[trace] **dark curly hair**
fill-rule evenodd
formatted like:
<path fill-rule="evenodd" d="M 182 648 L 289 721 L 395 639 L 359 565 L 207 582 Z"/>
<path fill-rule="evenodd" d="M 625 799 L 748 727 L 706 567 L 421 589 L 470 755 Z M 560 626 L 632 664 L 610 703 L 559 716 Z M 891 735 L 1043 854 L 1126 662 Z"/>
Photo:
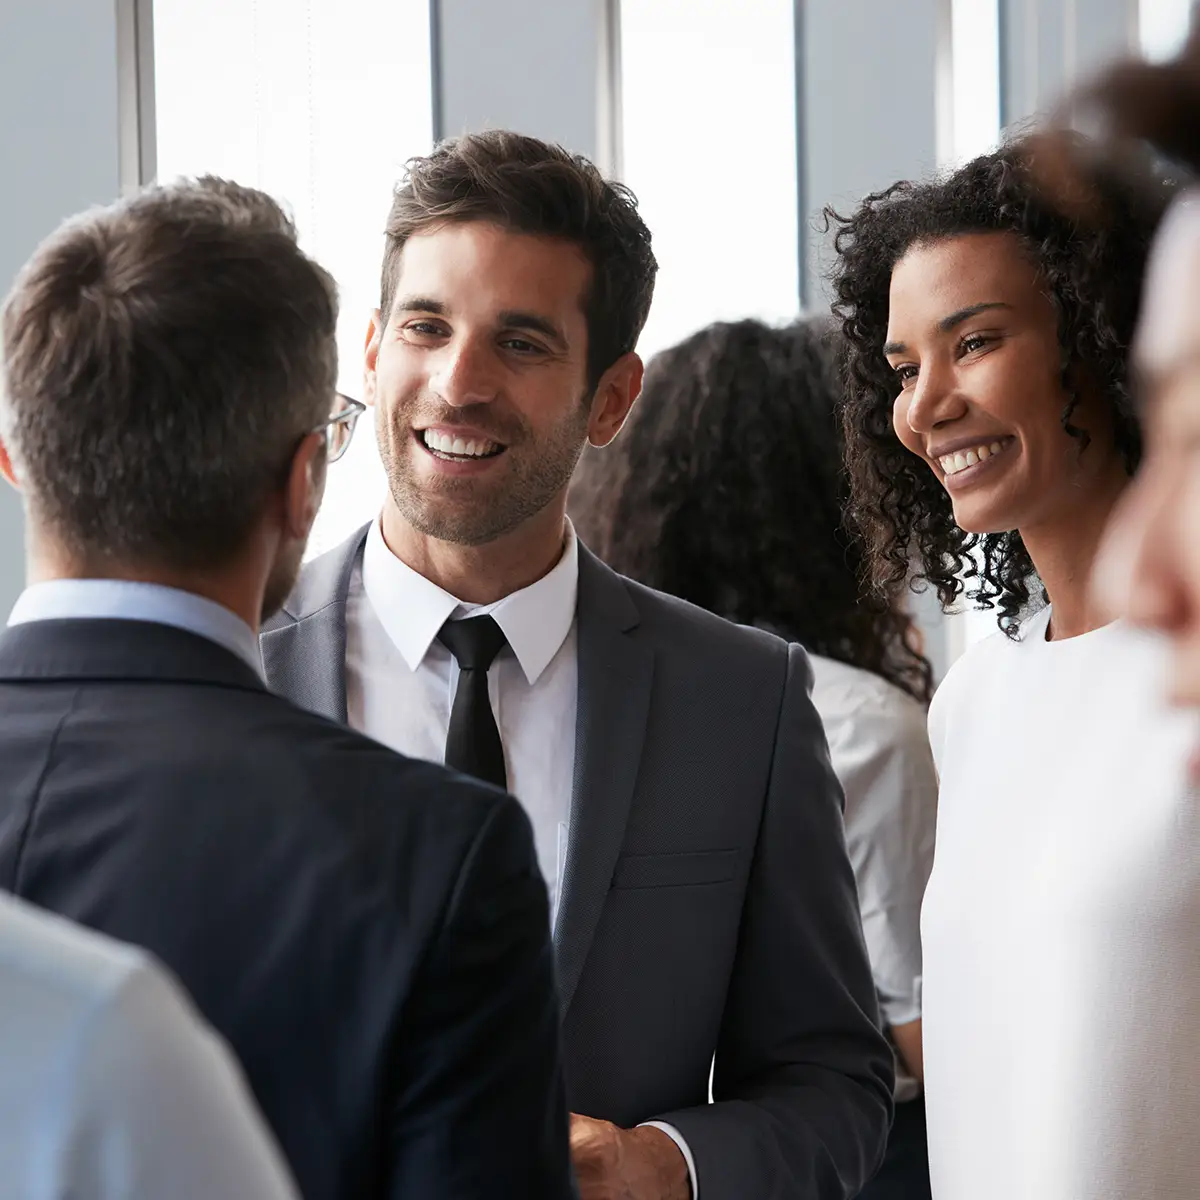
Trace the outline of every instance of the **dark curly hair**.
<path fill-rule="evenodd" d="M 932 584 L 945 608 L 965 593 L 982 608 L 997 608 L 1000 627 L 1015 638 L 1037 582 L 1034 566 L 1018 531 L 973 535 L 956 526 L 947 492 L 926 465 L 902 446 L 892 427 L 892 410 L 899 384 L 884 356 L 891 274 L 895 265 L 912 245 L 971 232 L 1012 232 L 1019 237 L 1038 266 L 1057 313 L 1064 401 L 1062 427 L 1085 447 L 1088 435 L 1072 423 L 1081 368 L 1099 389 L 1111 410 L 1117 445 L 1131 475 L 1141 458 L 1141 434 L 1127 379 L 1128 352 L 1139 305 L 1143 273 L 1151 238 L 1172 191 L 1165 179 L 1098 170 L 1094 161 L 1078 177 L 1103 194 L 1104 222 L 1083 222 L 1043 192 L 1041 153 L 1089 155 L 1084 139 L 1072 136 L 1049 141 L 1027 134 L 945 176 L 928 182 L 901 182 L 867 197 L 850 217 L 826 208 L 826 221 L 836 226 L 833 310 L 844 332 L 844 426 L 853 516 L 868 545 L 870 583 L 885 597 L 893 597 L 907 585 Z"/>
<path fill-rule="evenodd" d="M 811 651 L 874 672 L 925 702 L 931 693 L 931 664 L 911 646 L 912 620 L 889 605 L 864 599 L 859 585 L 864 560 L 860 543 L 846 532 L 842 514 L 848 498 L 837 421 L 836 331 L 827 318 L 777 330 L 754 320 L 714 324 L 654 358 L 647 368 L 643 391 L 625 430 L 610 449 L 586 453 L 570 497 L 571 514 L 582 537 L 617 571 L 738 623 L 764 626 L 804 644 Z"/>

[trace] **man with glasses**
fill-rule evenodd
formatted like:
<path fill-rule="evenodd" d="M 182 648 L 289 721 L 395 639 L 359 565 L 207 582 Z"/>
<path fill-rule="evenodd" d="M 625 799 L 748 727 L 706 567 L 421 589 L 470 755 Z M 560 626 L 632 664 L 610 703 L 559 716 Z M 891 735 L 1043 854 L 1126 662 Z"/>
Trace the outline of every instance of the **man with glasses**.
<path fill-rule="evenodd" d="M 330 463 L 338 461 L 349 447 L 358 418 L 366 410 L 364 404 L 338 391 L 335 395 L 333 408 L 329 417 L 318 429 L 326 435 L 326 461 Z"/>
<path fill-rule="evenodd" d="M 30 582 L 0 639 L 0 888 L 151 951 L 167 964 L 240 1057 L 250 1084 L 307 1200 L 425 1197 L 565 1197 L 572 1194 L 546 900 L 527 816 L 504 792 L 403 757 L 268 693 L 262 678 L 256 629 L 293 586 L 330 460 L 343 453 L 362 405 L 336 394 L 335 285 L 297 246 L 294 227 L 269 197 L 216 179 L 159 188 L 67 224 L 43 244 L 17 280 L 0 317 L 3 341 L 0 469 L 25 494 Z"/>

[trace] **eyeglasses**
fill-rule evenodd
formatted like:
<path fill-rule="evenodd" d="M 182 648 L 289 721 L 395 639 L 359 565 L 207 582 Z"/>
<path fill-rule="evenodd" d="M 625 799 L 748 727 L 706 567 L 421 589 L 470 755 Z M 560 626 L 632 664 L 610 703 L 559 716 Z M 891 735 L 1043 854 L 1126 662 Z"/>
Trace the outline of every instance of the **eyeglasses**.
<path fill-rule="evenodd" d="M 343 456 L 351 441 L 356 423 L 360 415 L 366 411 L 364 403 L 336 391 L 333 411 L 327 420 L 312 432 L 325 432 L 328 462 L 335 462 Z"/>

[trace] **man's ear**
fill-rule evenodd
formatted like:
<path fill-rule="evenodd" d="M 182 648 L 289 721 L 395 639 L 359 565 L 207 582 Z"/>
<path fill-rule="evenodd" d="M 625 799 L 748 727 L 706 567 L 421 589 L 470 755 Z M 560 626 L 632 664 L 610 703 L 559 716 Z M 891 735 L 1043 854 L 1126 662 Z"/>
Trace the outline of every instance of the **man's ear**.
<path fill-rule="evenodd" d="M 285 484 L 284 495 L 284 535 L 290 539 L 307 539 L 323 498 L 327 473 L 326 440 L 324 431 L 310 434 L 304 438 L 293 457 Z"/>
<path fill-rule="evenodd" d="M 621 430 L 641 390 L 644 371 L 642 360 L 634 351 L 619 358 L 603 375 L 593 397 L 588 428 L 588 441 L 594 448 L 608 446 Z"/>
<path fill-rule="evenodd" d="M 376 378 L 377 360 L 385 325 L 380 310 L 374 309 L 366 334 L 364 354 L 363 402 L 368 406 L 373 406 L 376 398 Z"/>
<path fill-rule="evenodd" d="M 16 474 L 7 445 L 0 441 L 0 475 L 13 487 L 19 491 L 21 487 Z"/>

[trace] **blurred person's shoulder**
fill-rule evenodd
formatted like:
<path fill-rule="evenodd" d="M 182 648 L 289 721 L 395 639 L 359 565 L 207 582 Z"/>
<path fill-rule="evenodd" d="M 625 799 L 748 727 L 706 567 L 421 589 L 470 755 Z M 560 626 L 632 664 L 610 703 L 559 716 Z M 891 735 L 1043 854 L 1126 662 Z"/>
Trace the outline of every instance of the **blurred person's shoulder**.
<path fill-rule="evenodd" d="M 77 926 L 67 920 L 6 894 L 0 897 L 0 989 L 6 1000 L 0 1007 L 0 1025 L 7 1027 L 29 1019 L 66 1029 L 78 1023 L 121 992 L 130 978 L 150 969 L 150 958 L 142 951 Z"/>
<path fill-rule="evenodd" d="M 9 896 L 0 897 L 0 1046 L 4 1047 L 6 1068 L 0 1083 L 0 1175 L 23 1195 L 77 1194 L 98 1198 L 170 1192 L 181 1199 L 217 1194 L 251 1194 L 264 1200 L 290 1200 L 296 1195 L 285 1164 L 250 1097 L 243 1076 L 225 1043 L 206 1025 L 174 978 L 148 953 Z"/>

